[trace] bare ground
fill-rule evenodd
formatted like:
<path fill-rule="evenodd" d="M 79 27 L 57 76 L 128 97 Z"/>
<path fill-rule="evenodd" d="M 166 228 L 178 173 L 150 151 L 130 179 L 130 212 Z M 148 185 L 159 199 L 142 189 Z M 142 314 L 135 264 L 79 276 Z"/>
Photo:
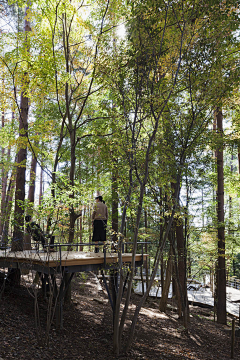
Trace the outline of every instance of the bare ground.
<path fill-rule="evenodd" d="M 39 310 L 41 325 L 41 330 L 36 331 L 34 312 L 34 298 L 30 293 L 24 280 L 20 288 L 6 287 L 0 301 L 0 360 L 15 359 L 34 360 L 32 359 L 71 360 L 83 359 L 90 360 L 117 359 L 113 354 L 112 327 L 112 314 L 106 291 L 101 288 L 94 274 L 90 273 L 86 275 L 75 276 L 72 282 L 72 303 L 64 308 L 64 329 L 58 329 L 54 321 L 51 326 L 49 333 L 49 346 L 45 340 L 37 341 L 37 334 L 43 339 L 47 335 L 46 326 L 46 319 L 48 311 L 48 302 L 39 294 L 38 299 Z M 231 317 L 228 317 L 228 326 L 220 325 L 214 322 L 212 309 L 202 308 L 195 306 L 190 306 L 191 316 L 188 333 L 186 332 L 173 309 L 170 302 L 167 314 L 159 313 L 158 304 L 156 300 L 148 300 L 139 316 L 133 345 L 129 353 L 121 356 L 121 359 L 168 359 L 221 360 L 230 359 L 231 349 Z M 236 338 L 234 359 L 240 359 L 240 338 Z M 132 313 L 139 300 L 139 296 L 133 294 L 131 306 Z M 127 337 L 127 328 L 124 336 Z"/>

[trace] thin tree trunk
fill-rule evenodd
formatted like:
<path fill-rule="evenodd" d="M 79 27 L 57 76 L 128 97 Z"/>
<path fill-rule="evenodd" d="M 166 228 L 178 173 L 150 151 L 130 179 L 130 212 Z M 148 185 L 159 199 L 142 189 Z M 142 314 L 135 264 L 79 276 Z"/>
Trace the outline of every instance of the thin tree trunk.
<path fill-rule="evenodd" d="M 162 312 L 166 312 L 168 297 L 171 280 L 172 274 L 172 245 L 170 245 L 166 270 L 166 276 L 164 281 L 164 285 L 162 289 L 162 293 L 159 306 L 159 310 Z M 171 231 L 169 235 L 170 237 L 171 235 Z"/>
<path fill-rule="evenodd" d="M 240 175 L 240 144 L 238 144 L 238 172 Z"/>
<path fill-rule="evenodd" d="M 6 198 L 6 203 L 4 221 L 3 231 L 2 240 L 2 244 L 6 246 L 8 244 L 9 226 L 10 219 L 12 207 L 12 201 L 15 188 L 15 177 L 12 175 L 10 178 L 9 182 L 8 187 Z"/>
<path fill-rule="evenodd" d="M 8 176 L 8 172 L 5 166 L 3 164 L 2 167 L 2 182 L 1 201 L 1 208 L 0 227 L 0 237 L 2 234 L 4 225 L 5 217 L 6 200 L 7 182 Z M 2 148 L 2 164 L 6 163 L 5 162 L 4 158 L 5 156 L 5 148 Z M 5 122 L 4 111 L 2 111 L 2 129 L 5 125 Z M 8 159 L 10 155 L 8 152 Z"/>
<path fill-rule="evenodd" d="M 82 243 L 83 227 L 83 223 L 84 209 L 82 205 L 80 203 L 80 207 L 79 211 L 80 215 L 79 222 L 79 242 Z M 80 185 L 82 183 L 81 174 L 81 161 L 79 161 L 79 181 Z M 79 250 L 82 251 L 83 251 L 83 246 L 81 245 Z"/>
<path fill-rule="evenodd" d="M 3 230 L 4 230 L 7 212 L 7 193 L 6 195 L 7 190 L 8 176 L 9 171 L 8 170 L 11 159 L 11 148 L 9 147 L 7 151 L 7 157 L 8 158 L 4 159 L 5 154 L 5 150 L 6 149 L 2 148 L 2 189 L 1 204 L 1 208 L 0 229 L 0 235 L 4 236 Z M 2 114 L 2 129 L 5 125 L 5 122 L 4 111 Z M 12 112 L 12 122 L 14 119 L 14 112 Z"/>
<path fill-rule="evenodd" d="M 32 154 L 32 158 L 30 172 L 30 180 L 28 198 L 28 215 L 33 215 L 34 201 L 35 194 L 36 174 L 37 158 L 36 160 L 35 154 Z M 24 243 L 24 250 L 30 250 L 31 248 L 31 238 L 30 234 L 25 234 Z"/>
<path fill-rule="evenodd" d="M 154 268 L 149 281 L 149 285 L 144 295 L 141 299 L 135 311 L 132 321 L 127 342 L 126 350 L 127 352 L 133 339 L 136 324 L 139 312 L 144 303 L 145 302 L 153 283 L 157 270 L 160 259 L 161 252 L 163 251 L 167 237 L 172 226 L 174 214 L 175 214 L 175 208 L 173 208 L 171 216 L 162 242 L 161 243 L 161 247 L 156 260 L 155 264 L 155 268 Z"/>
<path fill-rule="evenodd" d="M 113 236 L 112 240 L 115 242 L 117 241 L 118 229 L 118 184 L 117 180 L 118 176 L 117 165 L 117 160 L 113 158 L 112 180 L 112 224 Z"/>
<path fill-rule="evenodd" d="M 177 247 L 178 253 L 178 265 L 179 283 L 181 300 L 182 308 L 182 314 L 184 323 L 184 327 L 187 328 L 188 316 L 189 312 L 188 303 L 187 292 L 186 263 L 186 245 L 184 237 L 183 228 L 183 223 L 182 218 L 178 217 L 175 222 L 176 232 Z"/>
<path fill-rule="evenodd" d="M 2 180 L 1 199 L 1 208 L 0 227 L 0 236 L 2 236 L 3 227 L 4 221 L 4 215 L 3 217 L 5 205 L 6 191 L 6 179 L 5 181 L 6 174 L 5 176 L 6 170 L 4 165 L 4 161 L 5 149 L 3 146 L 1 150 L 2 160 L 1 158 L 2 164 Z M 1 106 L 2 116 L 2 125 L 1 123 L 2 129 L 3 129 L 5 125 L 5 111 L 4 98 L 3 98 Z M 4 95 L 4 77 L 2 80 L 2 98 Z"/>
<path fill-rule="evenodd" d="M 212 270 L 213 281 L 212 288 L 212 294 L 214 298 L 214 314 L 215 314 L 215 310 L 217 307 L 216 289 L 217 285 L 216 278 L 216 271 L 215 273 L 216 267 L 217 266 L 213 265 Z M 217 130 L 217 121 L 216 112 L 214 113 L 213 126 L 213 131 L 215 136 L 216 136 Z M 217 158 L 217 151 L 214 151 L 215 163 L 214 161 L 213 171 L 216 172 L 217 170 L 216 166 Z M 214 185 L 213 188 L 213 204 L 217 200 L 216 189 Z M 218 208 L 216 204 L 215 209 L 215 214 L 219 213 L 218 212 Z M 214 215 L 212 220 L 214 224 L 215 218 L 215 216 Z M 215 315 L 214 316 L 214 322 L 215 320 Z"/>
<path fill-rule="evenodd" d="M 75 130 L 72 126 L 72 118 L 70 117 L 68 118 L 69 124 L 69 129 L 70 137 L 71 149 L 70 170 L 70 176 L 69 174 L 70 182 L 70 186 L 74 186 L 75 182 L 74 180 L 76 164 L 76 160 L 75 149 L 76 151 Z M 75 229 L 75 221 L 76 221 L 78 217 L 75 212 L 74 208 L 72 204 L 70 204 L 69 210 L 70 208 L 69 230 L 69 243 L 72 243 L 74 241 Z M 69 285 L 66 292 L 65 293 L 64 302 L 70 304 L 71 302 L 71 284 L 69 284 Z M 65 284 L 67 284 L 68 283 L 70 278 L 70 274 L 65 272 L 63 276 Z M 72 188 L 69 198 L 74 199 L 75 193 L 74 195 L 74 191 Z M 66 93 L 68 93 L 68 84 L 66 84 Z M 67 106 L 69 106 L 68 99 L 66 99 Z M 69 247 L 68 250 L 72 250 L 72 247 Z"/>
<path fill-rule="evenodd" d="M 91 243 L 92 239 L 92 226 L 91 215 L 91 211 L 90 204 L 89 204 L 87 209 L 88 211 L 88 216 L 87 214 L 88 220 L 88 227 L 89 239 L 89 243 Z"/>
<path fill-rule="evenodd" d="M 82 241 L 83 229 L 83 210 L 81 210 L 81 217 L 79 219 L 79 223 L 80 239 L 80 243 L 82 243 L 83 239 Z M 83 251 L 83 246 L 80 246 L 80 251 Z"/>
<path fill-rule="evenodd" d="M 225 253 L 225 238 L 224 215 L 224 186 L 223 163 L 223 123 L 222 125 L 223 119 L 222 110 L 218 108 L 215 113 L 217 124 L 218 138 L 219 140 L 217 152 L 217 172 L 218 178 L 217 201 L 217 205 L 218 235 L 218 251 L 217 274 L 217 322 L 222 324 L 226 324 L 226 276 Z"/>
<path fill-rule="evenodd" d="M 165 282 L 164 273 L 165 275 L 166 266 L 166 262 L 164 261 L 163 254 L 161 254 L 160 262 L 161 270 L 161 288 L 163 292 Z"/>
<path fill-rule="evenodd" d="M 40 173 L 40 183 L 39 198 L 39 205 L 41 205 L 43 196 L 43 169 L 41 166 Z"/>
<path fill-rule="evenodd" d="M 75 179 L 76 159 L 76 130 L 73 126 L 71 117 L 68 118 L 69 124 L 69 129 L 70 137 L 71 149 L 70 170 L 69 181 L 70 179 L 70 186 L 74 187 L 75 183 Z M 72 243 L 74 239 L 75 231 L 75 223 L 78 218 L 81 214 L 82 213 L 76 214 L 74 207 L 71 203 L 70 205 L 70 211 L 69 232 L 69 243 Z M 69 196 L 70 199 L 74 199 L 75 195 L 73 187 Z M 66 88 L 66 92 L 68 91 Z"/>
<path fill-rule="evenodd" d="M 28 199 L 32 207 L 34 204 L 35 191 L 36 183 L 36 172 L 37 160 L 34 154 L 32 156 L 31 166 L 30 175 L 30 183 L 29 188 Z M 32 211 L 32 210 L 33 209 L 29 210 Z"/>
<path fill-rule="evenodd" d="M 146 276 L 146 286 L 148 289 L 149 278 L 148 263 L 148 259 L 147 257 L 144 264 Z M 144 211 L 144 218 L 145 228 L 145 232 L 147 231 L 148 225 L 148 216 L 146 208 Z M 148 245 L 149 244 L 145 243 L 145 251 L 147 255 L 148 252 Z"/>
<path fill-rule="evenodd" d="M 70 173 L 69 178 L 70 182 L 70 186 L 74 186 L 75 182 L 74 180 L 76 163 L 75 165 L 76 158 L 75 153 L 75 132 L 72 126 L 72 119 L 70 118 L 68 119 L 69 125 L 70 141 L 71 145 L 71 149 L 70 168 Z M 70 217 L 69 236 L 69 243 L 72 243 L 74 238 L 75 224 L 77 218 L 73 207 L 70 203 Z M 72 188 L 72 193 L 68 196 L 72 199 L 74 199 L 74 191 Z M 67 88 L 65 92 L 68 92 Z"/>
<path fill-rule="evenodd" d="M 160 259 L 162 251 L 163 251 L 166 241 L 172 226 L 175 213 L 177 204 L 179 200 L 181 174 L 178 174 L 177 178 L 176 189 L 174 196 L 174 203 L 172 211 L 171 216 L 169 219 L 167 227 L 164 236 L 162 234 L 162 239 L 160 239 L 161 246 L 160 247 L 157 256 L 156 254 L 155 266 L 151 275 L 151 277 L 149 281 L 149 285 L 144 295 L 141 299 L 137 307 L 136 307 L 132 321 L 126 348 L 127 352 L 133 339 L 136 324 L 139 312 L 144 303 L 145 302 L 153 283 L 156 274 Z M 181 163 L 182 164 L 185 162 Z"/>

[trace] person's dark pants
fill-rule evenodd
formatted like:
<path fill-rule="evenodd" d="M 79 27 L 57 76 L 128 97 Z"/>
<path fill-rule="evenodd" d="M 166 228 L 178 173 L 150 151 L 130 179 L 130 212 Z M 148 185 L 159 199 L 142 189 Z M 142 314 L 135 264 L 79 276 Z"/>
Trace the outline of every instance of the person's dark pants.
<path fill-rule="evenodd" d="M 105 242 L 106 240 L 106 233 L 107 221 L 105 220 L 94 220 L 93 233 L 92 242 L 98 243 L 99 242 Z M 95 253 L 97 253 L 99 252 L 99 248 L 97 245 L 95 248 Z"/>

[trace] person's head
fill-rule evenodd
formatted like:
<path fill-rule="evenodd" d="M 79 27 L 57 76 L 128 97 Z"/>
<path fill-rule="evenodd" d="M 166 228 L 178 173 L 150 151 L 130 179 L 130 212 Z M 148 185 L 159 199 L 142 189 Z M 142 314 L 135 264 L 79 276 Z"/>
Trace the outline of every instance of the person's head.
<path fill-rule="evenodd" d="M 26 215 L 25 217 L 25 221 L 28 222 L 32 221 L 31 220 L 31 216 L 30 215 Z"/>
<path fill-rule="evenodd" d="M 98 195 L 100 196 L 98 196 L 95 198 L 98 203 L 98 201 L 102 202 L 103 201 L 102 196 Z"/>

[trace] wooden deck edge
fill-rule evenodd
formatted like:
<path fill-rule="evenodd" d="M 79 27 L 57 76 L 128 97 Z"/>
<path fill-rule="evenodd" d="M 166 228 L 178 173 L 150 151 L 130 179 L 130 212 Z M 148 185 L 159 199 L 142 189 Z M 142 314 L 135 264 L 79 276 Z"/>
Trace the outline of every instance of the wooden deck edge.
<path fill-rule="evenodd" d="M 10 256 L 0 256 L 0 261 L 1 263 L 5 261 L 8 262 L 27 264 L 42 265 L 50 267 L 65 266 L 88 265 L 104 264 L 104 254 L 102 253 L 98 255 L 96 253 L 96 257 L 92 256 L 87 256 L 83 258 L 64 258 L 65 254 L 62 259 L 59 258 L 55 259 L 51 258 L 52 254 L 48 254 L 50 258 L 46 259 L 43 257 L 47 255 L 43 253 L 39 253 L 39 258 L 36 259 L 36 253 L 32 253 L 32 257 L 30 251 L 29 253 L 21 254 L 17 253 L 14 257 L 12 252 Z M 107 253 L 106 256 L 106 264 L 117 263 L 118 261 L 117 254 L 114 253 L 112 254 Z M 123 254 L 122 258 L 124 263 L 130 263 L 132 260 L 132 254 Z M 135 261 L 142 261 L 142 254 L 136 254 Z M 147 259 L 148 254 L 143 254 L 143 260 Z"/>

